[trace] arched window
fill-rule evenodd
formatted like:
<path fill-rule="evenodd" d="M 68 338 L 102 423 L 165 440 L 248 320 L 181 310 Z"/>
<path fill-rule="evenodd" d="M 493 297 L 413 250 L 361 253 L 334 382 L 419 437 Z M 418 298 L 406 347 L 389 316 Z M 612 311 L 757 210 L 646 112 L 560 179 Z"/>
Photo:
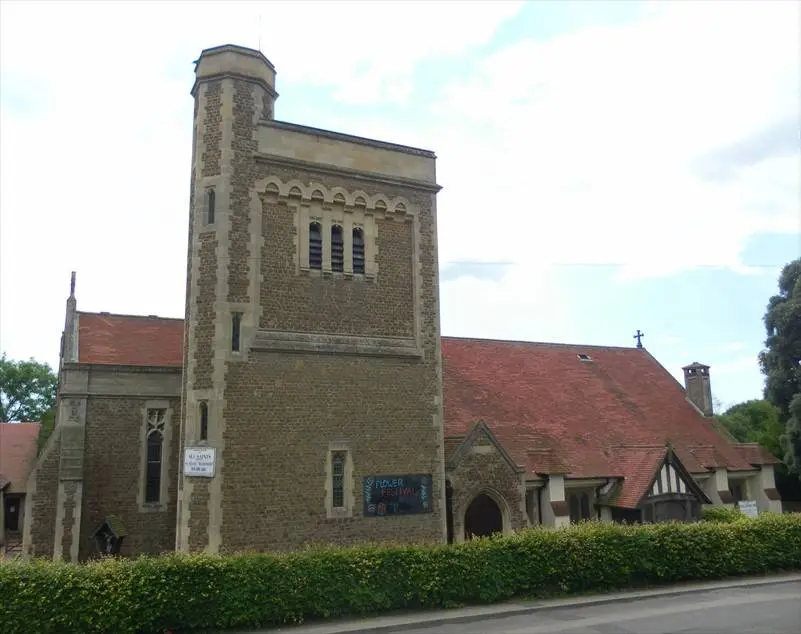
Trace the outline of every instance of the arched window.
<path fill-rule="evenodd" d="M 332 471 L 332 508 L 342 508 L 345 506 L 344 499 L 344 483 L 345 457 L 344 453 L 338 452 L 332 455 L 331 461 Z"/>
<path fill-rule="evenodd" d="M 207 223 L 210 224 L 215 222 L 216 204 L 216 195 L 214 189 L 209 189 L 207 192 Z"/>
<path fill-rule="evenodd" d="M 322 269 L 322 234 L 320 224 L 316 222 L 312 222 L 309 226 L 309 267 L 313 269 Z"/>
<path fill-rule="evenodd" d="M 342 227 L 334 224 L 331 229 L 331 269 L 335 272 L 342 272 L 344 269 L 344 244 Z"/>
<path fill-rule="evenodd" d="M 166 419 L 166 409 L 153 409 L 148 411 L 148 421 L 146 441 L 145 503 L 157 503 L 161 501 L 161 491 L 164 430 Z"/>
<path fill-rule="evenodd" d="M 208 436 L 208 405 L 204 402 L 200 402 L 200 440 L 207 440 Z"/>
<path fill-rule="evenodd" d="M 353 242 L 353 274 L 365 274 L 365 256 L 364 235 L 362 229 L 358 228 L 354 228 L 352 236 Z"/>

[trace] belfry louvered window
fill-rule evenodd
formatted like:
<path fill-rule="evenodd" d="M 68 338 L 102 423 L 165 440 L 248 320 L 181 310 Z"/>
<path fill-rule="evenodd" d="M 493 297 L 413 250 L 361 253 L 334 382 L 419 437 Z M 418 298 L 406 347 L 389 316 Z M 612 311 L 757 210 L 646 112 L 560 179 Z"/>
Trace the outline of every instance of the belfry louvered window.
<path fill-rule="evenodd" d="M 309 267 L 312 269 L 322 269 L 322 234 L 320 224 L 316 222 L 312 222 L 309 226 Z"/>
<path fill-rule="evenodd" d="M 354 228 L 352 236 L 353 252 L 353 274 L 365 274 L 365 253 L 364 234 L 362 230 L 358 228 Z"/>
<path fill-rule="evenodd" d="M 342 272 L 344 269 L 344 244 L 342 227 L 334 224 L 331 229 L 331 270 L 335 272 Z"/>

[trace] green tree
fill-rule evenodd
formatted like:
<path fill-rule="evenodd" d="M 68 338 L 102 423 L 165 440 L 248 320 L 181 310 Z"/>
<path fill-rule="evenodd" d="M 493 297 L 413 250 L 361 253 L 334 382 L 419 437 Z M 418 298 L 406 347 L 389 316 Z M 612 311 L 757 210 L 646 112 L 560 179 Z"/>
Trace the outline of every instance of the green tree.
<path fill-rule="evenodd" d="M 790 417 L 790 404 L 794 397 L 801 392 L 801 257 L 784 267 L 778 279 L 779 293 L 770 298 L 764 319 L 767 335 L 766 348 L 759 356 L 761 368 L 766 377 L 764 397 L 780 409 L 784 422 Z"/>
<path fill-rule="evenodd" d="M 780 408 L 766 400 L 750 400 L 731 407 L 716 418 L 738 442 L 758 443 L 784 462 L 775 466 L 776 486 L 783 498 L 788 500 L 801 499 L 801 481 L 791 470 L 786 463 L 786 429 L 782 421 Z"/>
<path fill-rule="evenodd" d="M 784 444 L 787 450 L 785 456 L 785 461 L 790 472 L 798 476 L 799 481 L 801 481 L 801 393 L 797 393 L 790 404 L 790 408 L 791 416 L 787 423 L 786 432 L 783 438 Z"/>
<path fill-rule="evenodd" d="M 56 409 L 54 407 L 42 416 L 40 429 L 37 440 L 37 455 L 41 454 L 42 451 L 53 431 L 55 424 L 55 419 Z"/>
<path fill-rule="evenodd" d="M 780 410 L 767 400 L 751 400 L 732 406 L 717 418 L 739 442 L 758 443 L 766 448 L 778 458 L 783 458 L 784 452 L 781 441 L 785 429 L 780 419 Z"/>
<path fill-rule="evenodd" d="M 32 359 L 25 361 L 14 361 L 7 358 L 4 352 L 0 358 L 0 422 L 28 422 L 41 421 L 44 416 L 54 408 L 56 395 L 57 377 L 48 364 L 36 362 Z"/>
<path fill-rule="evenodd" d="M 766 349 L 761 353 L 759 358 L 762 371 L 765 376 L 765 398 L 779 409 L 780 419 L 784 424 L 784 432 L 781 438 L 781 454 L 787 469 L 777 469 L 777 486 L 785 499 L 801 499 L 801 257 L 783 267 L 778 280 L 779 293 L 770 298 L 764 318 L 767 337 L 765 343 Z"/>

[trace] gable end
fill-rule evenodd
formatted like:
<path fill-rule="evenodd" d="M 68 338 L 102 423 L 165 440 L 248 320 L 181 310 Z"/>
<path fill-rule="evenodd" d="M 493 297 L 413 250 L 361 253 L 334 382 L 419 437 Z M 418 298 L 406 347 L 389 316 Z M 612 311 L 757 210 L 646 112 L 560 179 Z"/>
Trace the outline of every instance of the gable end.
<path fill-rule="evenodd" d="M 465 437 L 453 454 L 446 467 L 449 470 L 456 468 L 469 453 L 471 449 L 482 436 L 486 437 L 514 472 L 521 473 L 525 471 L 522 466 L 518 465 L 497 439 L 488 426 L 484 421 L 479 421 Z"/>
<path fill-rule="evenodd" d="M 663 460 L 661 461 L 651 482 L 641 499 L 640 503 L 647 499 L 669 496 L 692 496 L 696 498 L 703 504 L 711 504 L 711 501 L 684 466 L 672 449 L 668 449 Z"/>

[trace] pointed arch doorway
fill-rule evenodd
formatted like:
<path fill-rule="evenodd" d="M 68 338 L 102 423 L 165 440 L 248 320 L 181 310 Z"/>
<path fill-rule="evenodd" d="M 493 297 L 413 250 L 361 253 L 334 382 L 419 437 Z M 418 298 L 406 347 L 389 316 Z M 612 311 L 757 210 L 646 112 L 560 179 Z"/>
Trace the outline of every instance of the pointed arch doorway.
<path fill-rule="evenodd" d="M 494 499 L 485 493 L 482 493 L 475 497 L 468 507 L 465 513 L 464 525 L 465 541 L 475 537 L 484 537 L 503 532 L 504 527 L 503 514 L 501 509 Z"/>

